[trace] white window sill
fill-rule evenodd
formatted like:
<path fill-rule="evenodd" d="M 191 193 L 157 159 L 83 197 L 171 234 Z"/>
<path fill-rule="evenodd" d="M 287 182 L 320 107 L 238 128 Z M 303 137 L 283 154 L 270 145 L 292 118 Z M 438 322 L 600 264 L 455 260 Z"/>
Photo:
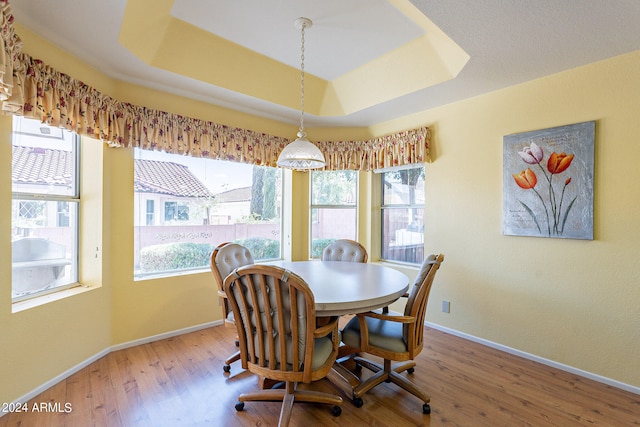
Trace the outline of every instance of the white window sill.
<path fill-rule="evenodd" d="M 16 313 L 40 306 L 46 304 L 70 297 L 90 291 L 94 289 L 97 289 L 101 286 L 95 286 L 79 284 L 77 286 L 59 291 L 25 300 L 13 303 L 12 306 L 12 313 Z"/>
<path fill-rule="evenodd" d="M 211 273 L 210 268 L 202 267 L 203 268 L 184 270 L 178 270 L 160 273 L 153 273 L 142 275 L 134 276 L 134 282 L 138 282 L 150 280 L 167 279 L 167 278 L 198 274 L 207 273 Z"/>
<path fill-rule="evenodd" d="M 413 264 L 409 263 L 384 260 L 380 260 L 371 263 L 373 263 L 386 266 L 400 270 L 405 269 L 409 271 L 418 271 L 422 265 L 418 264 Z"/>

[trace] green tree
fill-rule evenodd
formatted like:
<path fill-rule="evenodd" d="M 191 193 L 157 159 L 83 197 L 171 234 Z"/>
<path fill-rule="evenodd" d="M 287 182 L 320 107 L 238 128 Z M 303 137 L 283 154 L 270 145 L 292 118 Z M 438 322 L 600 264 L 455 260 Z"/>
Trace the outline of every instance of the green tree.
<path fill-rule="evenodd" d="M 276 169 L 272 168 L 265 168 L 263 183 L 263 201 L 262 220 L 270 220 L 277 217 L 276 208 Z"/>
<path fill-rule="evenodd" d="M 250 208 L 250 216 L 257 218 L 262 218 L 263 212 L 263 208 L 264 198 L 263 200 L 264 177 L 265 167 L 253 166 L 252 186 Z"/>
<path fill-rule="evenodd" d="M 312 175 L 312 204 L 317 205 L 355 204 L 356 188 L 354 184 L 357 178 L 357 171 L 338 170 L 340 171 L 328 171 L 314 172 Z"/>
<path fill-rule="evenodd" d="M 409 198 L 406 202 L 411 205 L 415 204 L 415 187 L 417 183 L 421 178 L 424 179 L 425 170 L 424 167 L 416 167 L 418 168 L 405 169 L 389 172 L 385 174 L 385 180 L 384 184 L 387 189 L 392 187 L 391 186 L 395 183 L 401 184 L 409 189 L 408 194 Z"/>
<path fill-rule="evenodd" d="M 409 205 L 409 213 L 408 220 L 410 225 L 415 220 L 418 214 L 417 210 L 414 206 L 416 203 L 416 185 L 420 180 L 424 180 L 425 174 L 425 167 L 417 167 L 410 169 L 406 169 L 388 172 L 384 174 L 385 179 L 383 184 L 385 192 L 393 187 L 394 184 L 403 187 L 407 190 L 406 197 L 409 200 L 402 200 Z M 403 193 L 395 193 L 399 195 Z"/>

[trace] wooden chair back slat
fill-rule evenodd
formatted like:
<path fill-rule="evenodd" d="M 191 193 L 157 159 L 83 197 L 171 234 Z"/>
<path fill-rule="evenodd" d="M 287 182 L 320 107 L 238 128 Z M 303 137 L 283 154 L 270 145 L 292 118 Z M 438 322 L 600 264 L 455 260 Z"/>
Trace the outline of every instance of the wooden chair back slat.
<path fill-rule="evenodd" d="M 240 268 L 230 275 L 225 282 L 225 292 L 233 292 L 233 297 L 228 295 L 232 307 L 241 321 L 242 327 L 239 335 L 241 355 L 247 357 L 241 357 L 245 369 L 278 371 L 284 374 L 283 380 L 294 378 L 298 381 L 311 378 L 315 322 L 315 305 L 312 292 L 303 279 L 293 273 L 279 267 L 259 265 L 253 265 Z"/>
<path fill-rule="evenodd" d="M 280 267 L 263 265 L 250 265 L 236 269 L 226 277 L 223 287 L 233 311 L 240 341 L 240 358 L 244 369 L 266 378 L 287 383 L 283 389 L 262 390 L 257 392 L 240 394 L 236 409 L 242 408 L 245 401 L 282 400 L 279 426 L 288 426 L 294 401 L 339 404 L 343 402 L 340 396 L 309 390 L 297 390 L 296 385 L 300 382 L 308 383 L 326 377 L 336 361 L 339 345 L 338 318 L 333 316 L 325 326 L 316 328 L 316 321 L 314 297 L 307 283 L 300 277 Z M 317 355 L 314 366 L 315 337 L 323 351 L 331 344 L 331 351 Z"/>

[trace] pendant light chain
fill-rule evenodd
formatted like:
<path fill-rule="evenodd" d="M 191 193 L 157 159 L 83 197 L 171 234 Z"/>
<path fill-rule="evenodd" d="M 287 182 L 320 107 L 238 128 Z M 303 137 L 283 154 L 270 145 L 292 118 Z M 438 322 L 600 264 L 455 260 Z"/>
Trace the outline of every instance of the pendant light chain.
<path fill-rule="evenodd" d="M 304 106 L 305 108 L 304 99 L 304 86 L 305 80 L 304 63 L 305 55 L 304 57 L 305 47 L 304 49 L 305 41 L 305 29 L 307 25 L 306 23 L 302 23 L 301 28 L 301 73 L 300 77 L 301 87 L 301 100 L 300 104 L 301 108 L 300 125 L 299 132 L 304 134 Z"/>
<path fill-rule="evenodd" d="M 285 146 L 279 154 L 276 164 L 279 167 L 300 171 L 306 171 L 325 167 L 326 163 L 324 155 L 318 147 L 308 140 L 304 130 L 305 90 L 305 72 L 304 68 L 305 56 L 305 29 L 312 27 L 312 21 L 304 17 L 300 17 L 294 21 L 295 28 L 301 30 L 300 73 L 300 126 L 296 139 Z"/>

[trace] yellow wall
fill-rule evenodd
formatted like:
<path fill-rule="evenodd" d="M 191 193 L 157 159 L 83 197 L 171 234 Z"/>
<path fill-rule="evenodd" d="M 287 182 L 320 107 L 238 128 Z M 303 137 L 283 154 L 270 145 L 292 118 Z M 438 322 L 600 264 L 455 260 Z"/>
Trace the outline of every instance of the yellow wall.
<path fill-rule="evenodd" d="M 215 284 L 210 273 L 193 274 L 154 280 L 133 281 L 133 274 L 133 151 L 129 149 L 108 149 L 105 158 L 105 169 L 114 172 L 109 177 L 110 184 L 108 194 L 110 201 L 107 205 L 107 215 L 110 219 L 109 233 L 112 243 L 104 269 L 108 271 L 112 298 L 110 321 L 112 325 L 110 344 L 119 344 L 170 331 L 201 324 L 221 318 Z"/>
<path fill-rule="evenodd" d="M 640 388 L 640 268 L 636 258 L 640 227 L 637 215 L 640 210 L 640 169 L 637 165 L 640 122 L 637 117 L 640 94 L 640 52 L 630 54 L 372 127 L 366 131 L 377 135 L 427 124 L 434 131 L 433 163 L 427 165 L 426 252 L 444 252 L 446 257 L 433 291 L 427 320 L 453 329 L 635 386 Z M 156 280 L 133 282 L 133 157 L 131 149 L 96 150 L 103 159 L 103 171 L 93 170 L 103 187 L 101 235 L 91 237 L 103 249 L 99 262 L 87 265 L 82 275 L 98 283 L 96 288 L 76 296 L 13 314 L 10 302 L 10 146 L 0 143 L 0 204 L 5 212 L 0 217 L 0 326 L 3 342 L 0 353 L 0 401 L 12 401 L 111 346 L 221 319 L 209 272 Z M 595 241 L 586 241 L 502 236 L 501 231 L 502 183 L 502 135 L 574 123 L 596 119 L 595 196 Z M 130 102 L 169 105 L 206 116 L 219 114 L 234 125 L 253 123 L 248 116 L 121 84 L 105 78 L 90 68 L 69 60 L 64 53 L 42 45 L 34 37 L 25 38 L 25 50 L 69 74 L 112 93 L 126 93 Z M 295 134 L 295 127 L 257 118 L 252 128 L 282 135 Z M 0 121 L 0 139 L 9 141 L 10 119 L 4 116 Z M 314 138 L 340 134 L 336 129 L 311 129 Z M 376 212 L 374 208 L 362 217 L 361 224 L 376 224 Z M 439 312 L 440 300 L 451 300 L 451 314 Z M 308 189 L 306 176 L 292 185 L 296 192 Z M 376 233 L 360 238 L 376 243 Z M 364 132 L 360 129 L 347 129 L 351 136 Z M 307 229 L 294 221 L 293 231 Z M 375 196 L 364 195 L 375 204 Z"/>
<path fill-rule="evenodd" d="M 634 386 L 640 386 L 640 264 L 637 259 L 640 247 L 640 170 L 639 164 L 640 119 L 640 51 L 425 112 L 404 120 L 405 126 L 428 122 L 435 136 L 434 163 L 427 165 L 426 180 L 427 191 L 425 237 L 427 251 L 442 251 L 446 256 L 430 301 L 428 321 Z M 596 120 L 595 163 L 594 241 L 503 236 L 501 231 L 503 135 L 581 122 Z M 442 299 L 451 300 L 451 314 L 439 311 Z"/>
<path fill-rule="evenodd" d="M 0 401 L 10 402 L 110 347 L 110 295 L 108 286 L 102 286 L 102 256 L 93 249 L 102 246 L 102 187 L 103 181 L 100 159 L 102 155 L 102 145 L 97 143 L 87 147 L 82 154 L 84 163 L 96 162 L 91 166 L 91 173 L 83 174 L 81 185 L 81 194 L 84 215 L 81 219 L 84 232 L 80 240 L 80 249 L 83 254 L 91 254 L 82 258 L 80 265 L 80 273 L 86 286 L 90 286 L 91 290 L 77 292 L 73 297 L 65 298 L 29 309 L 15 310 L 11 303 L 11 178 L 11 116 L 0 116 L 0 176 L 0 205 L 2 209 L 0 216 L 0 320 L 0 335 L 2 339 L 0 350 Z M 41 299 L 48 300 L 70 292 L 64 291 Z"/>
<path fill-rule="evenodd" d="M 156 280 L 133 282 L 133 153 L 131 149 L 111 149 L 96 141 L 83 139 L 83 156 L 87 157 L 83 172 L 82 216 L 80 281 L 93 287 L 74 296 L 13 313 L 11 302 L 10 208 L 11 204 L 11 117 L 0 116 L 0 160 L 0 205 L 4 211 L 0 216 L 0 337 L 0 402 L 12 402 L 112 346 L 222 319 L 215 286 L 209 272 Z M 188 100 L 177 96 L 144 89 L 110 79 L 16 24 L 16 30 L 24 42 L 24 51 L 63 72 L 82 80 L 95 88 L 120 100 L 278 135 L 295 135 L 297 127 Z"/>

